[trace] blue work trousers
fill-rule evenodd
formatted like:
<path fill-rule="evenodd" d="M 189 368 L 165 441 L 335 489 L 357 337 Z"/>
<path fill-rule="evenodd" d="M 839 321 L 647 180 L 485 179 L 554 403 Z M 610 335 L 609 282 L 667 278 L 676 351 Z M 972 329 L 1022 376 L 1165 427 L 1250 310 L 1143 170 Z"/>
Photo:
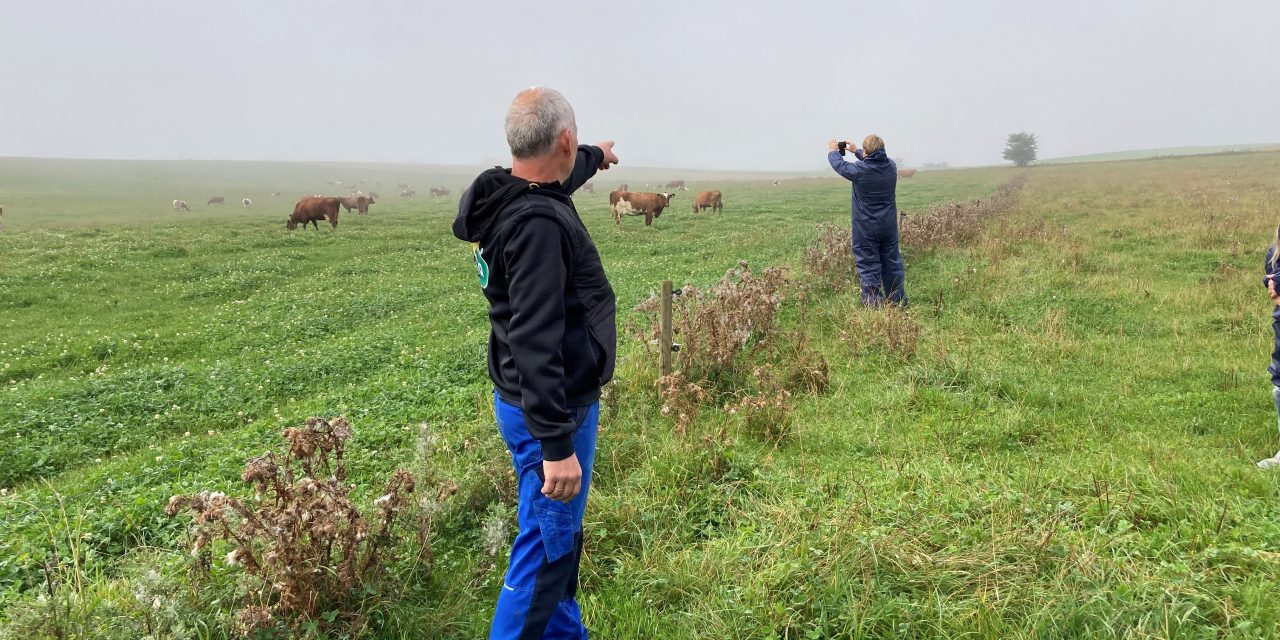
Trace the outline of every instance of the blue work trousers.
<path fill-rule="evenodd" d="M 886 216 L 882 219 L 859 219 L 855 216 L 852 221 L 852 250 L 860 282 L 862 303 L 866 306 L 877 307 L 883 305 L 885 300 L 900 305 L 907 305 L 905 290 L 905 266 L 899 247 L 899 230 L 896 216 Z"/>
<path fill-rule="evenodd" d="M 575 599 L 582 548 L 582 524 L 592 472 L 598 429 L 599 403 L 572 410 L 579 426 L 573 438 L 576 455 L 583 470 L 581 492 L 567 504 L 543 496 L 542 446 L 528 431 L 521 408 L 503 400 L 495 394 L 494 398 L 498 427 L 511 454 L 518 481 L 518 528 L 490 632 L 490 640 L 587 639 L 588 633 L 581 620 L 581 612 Z"/>

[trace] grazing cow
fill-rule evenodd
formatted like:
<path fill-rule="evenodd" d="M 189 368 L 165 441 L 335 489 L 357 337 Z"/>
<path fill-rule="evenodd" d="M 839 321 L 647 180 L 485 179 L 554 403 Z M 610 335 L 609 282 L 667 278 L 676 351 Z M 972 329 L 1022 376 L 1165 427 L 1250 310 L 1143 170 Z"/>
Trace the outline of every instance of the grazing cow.
<path fill-rule="evenodd" d="M 914 169 L 899 169 L 897 173 L 899 178 L 912 178 L 918 171 Z"/>
<path fill-rule="evenodd" d="M 688 190 L 686 186 L 684 180 L 672 180 L 665 184 L 664 187 L 668 188 L 684 190 Z"/>
<path fill-rule="evenodd" d="M 213 196 L 215 197 L 210 197 L 206 204 L 208 205 L 217 204 L 224 204 L 225 200 L 224 196 Z"/>
<path fill-rule="evenodd" d="M 359 214 L 367 214 L 369 205 L 374 204 L 374 199 L 364 195 L 352 196 L 341 199 L 341 204 L 348 213 L 355 208 Z"/>
<path fill-rule="evenodd" d="M 175 199 L 172 203 L 173 209 L 176 211 L 182 210 L 183 211 L 191 211 L 187 202 L 183 200 Z"/>
<path fill-rule="evenodd" d="M 446 196 L 450 194 L 450 190 L 448 188 L 441 186 L 437 187 L 430 188 L 430 193 L 432 197 L 441 196 Z"/>
<path fill-rule="evenodd" d="M 242 205 L 243 207 L 248 208 L 252 206 L 252 202 L 250 198 L 246 197 L 245 197 L 243 198 L 242 199 Z"/>
<path fill-rule="evenodd" d="M 580 191 L 581 190 L 585 192 L 594 194 L 594 187 L 593 183 L 588 182 L 580 187 Z"/>
<path fill-rule="evenodd" d="M 286 223 L 286 229 L 294 230 L 300 222 L 305 227 L 310 222 L 318 231 L 318 220 L 327 219 L 331 225 L 332 229 L 336 230 L 338 219 L 339 209 L 341 202 L 337 197 L 321 197 L 307 197 L 298 201 L 293 212 Z"/>
<path fill-rule="evenodd" d="M 401 191 L 400 196 L 403 197 L 411 197 L 416 196 L 416 190 L 410 189 L 406 189 Z"/>
<path fill-rule="evenodd" d="M 620 225 L 623 215 L 644 215 L 646 220 L 646 226 L 651 226 L 655 218 L 659 217 L 664 208 L 668 206 L 674 194 L 664 193 L 616 191 L 610 194 L 610 202 L 615 224 Z"/>
<path fill-rule="evenodd" d="M 780 184 L 781 183 L 777 180 L 773 180 L 772 183 L 773 186 L 779 186 Z"/>
<path fill-rule="evenodd" d="M 716 213 L 722 213 L 722 192 L 719 190 L 709 190 L 700 192 L 696 195 L 693 207 L 694 213 L 700 213 L 703 209 L 710 208 Z"/>

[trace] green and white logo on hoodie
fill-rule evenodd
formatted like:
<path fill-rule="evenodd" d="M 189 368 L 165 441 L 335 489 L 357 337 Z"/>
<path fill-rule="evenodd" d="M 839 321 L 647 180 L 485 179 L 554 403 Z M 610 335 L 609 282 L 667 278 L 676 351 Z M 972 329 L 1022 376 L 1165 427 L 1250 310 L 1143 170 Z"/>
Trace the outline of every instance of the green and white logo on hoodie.
<path fill-rule="evenodd" d="M 482 288 L 486 288 L 488 284 L 489 280 L 490 269 L 482 254 L 483 252 L 479 242 L 472 242 L 473 256 L 477 270 L 478 275 Z"/>

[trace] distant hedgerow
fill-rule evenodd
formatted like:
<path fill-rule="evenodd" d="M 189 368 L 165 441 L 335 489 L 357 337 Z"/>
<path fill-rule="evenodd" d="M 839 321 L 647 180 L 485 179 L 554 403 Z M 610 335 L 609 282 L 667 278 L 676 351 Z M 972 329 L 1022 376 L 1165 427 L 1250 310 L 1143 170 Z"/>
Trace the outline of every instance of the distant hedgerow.
<path fill-rule="evenodd" d="M 956 245 L 972 240 L 980 234 L 986 221 L 995 216 L 1006 213 L 1015 205 L 1017 194 L 1025 184 L 1026 176 L 1018 175 L 998 187 L 991 196 L 960 202 L 954 201 L 933 205 L 921 214 L 902 214 L 900 221 L 900 236 L 902 245 L 916 248 L 931 249 Z"/>

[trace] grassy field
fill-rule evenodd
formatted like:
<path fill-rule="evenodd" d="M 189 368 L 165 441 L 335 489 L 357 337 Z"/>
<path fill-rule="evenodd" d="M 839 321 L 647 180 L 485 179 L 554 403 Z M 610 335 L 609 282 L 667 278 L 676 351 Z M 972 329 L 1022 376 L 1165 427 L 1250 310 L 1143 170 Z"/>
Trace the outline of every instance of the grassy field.
<path fill-rule="evenodd" d="M 796 391 L 786 439 L 762 439 L 727 412 L 705 409 L 692 429 L 678 434 L 654 394 L 655 365 L 636 329 L 645 319 L 633 309 L 665 278 L 706 286 L 740 261 L 789 267 L 796 292 L 809 280 L 801 259 L 820 222 L 847 222 L 848 186 L 839 179 L 731 180 L 688 174 L 692 187 L 724 190 L 724 216 L 688 214 L 687 193 L 649 230 L 633 218 L 613 226 L 604 191 L 577 198 L 618 294 L 623 339 L 614 406 L 606 413 L 587 520 L 581 601 L 593 636 L 602 638 L 1115 637 L 1138 638 L 1266 638 L 1280 636 L 1280 477 L 1252 466 L 1278 447 L 1268 387 L 1269 307 L 1257 279 L 1262 255 L 1275 230 L 1280 153 L 1204 157 L 1030 169 L 1016 212 L 992 221 L 976 242 L 935 250 L 907 247 L 908 291 L 919 342 L 906 353 L 875 347 L 876 313 L 857 308 L 855 289 L 789 297 L 781 322 L 830 361 L 829 385 L 821 393 Z M 229 637 L 231 600 L 245 588 L 225 566 L 194 589 L 180 522 L 161 513 L 168 496 L 207 488 L 248 495 L 239 477 L 245 459 L 277 445 L 280 430 L 313 415 L 347 415 L 357 431 L 347 458 L 356 497 L 368 504 L 393 468 L 408 466 L 428 484 L 457 486 L 436 514 L 430 563 L 417 563 L 408 535 L 390 569 L 391 585 L 361 600 L 362 638 L 483 637 L 501 579 L 514 511 L 506 453 L 493 429 L 483 362 L 488 325 L 467 249 L 447 231 L 466 171 L 384 166 L 0 160 L 0 256 L 0 637 Z M 283 230 L 296 194 L 333 191 L 331 180 L 358 181 L 387 195 L 398 181 L 454 187 L 451 199 L 385 197 L 367 217 L 343 214 L 337 232 Z M 1011 169 L 924 172 L 899 186 L 900 205 L 912 213 L 941 201 L 985 196 L 1015 174 Z M 254 208 L 204 206 L 209 195 L 252 196 Z M 192 214 L 172 212 L 172 198 L 189 200 Z M 184 620 L 184 633 L 160 624 L 164 616 Z M 633 178 L 605 173 L 599 186 Z"/>
<path fill-rule="evenodd" d="M 1254 144 L 1188 146 L 1119 151 L 1044 159 L 1041 163 L 1063 164 L 1145 159 L 1235 153 L 1243 153 L 1255 151 L 1274 151 L 1280 146 L 1275 143 L 1256 143 Z"/>

